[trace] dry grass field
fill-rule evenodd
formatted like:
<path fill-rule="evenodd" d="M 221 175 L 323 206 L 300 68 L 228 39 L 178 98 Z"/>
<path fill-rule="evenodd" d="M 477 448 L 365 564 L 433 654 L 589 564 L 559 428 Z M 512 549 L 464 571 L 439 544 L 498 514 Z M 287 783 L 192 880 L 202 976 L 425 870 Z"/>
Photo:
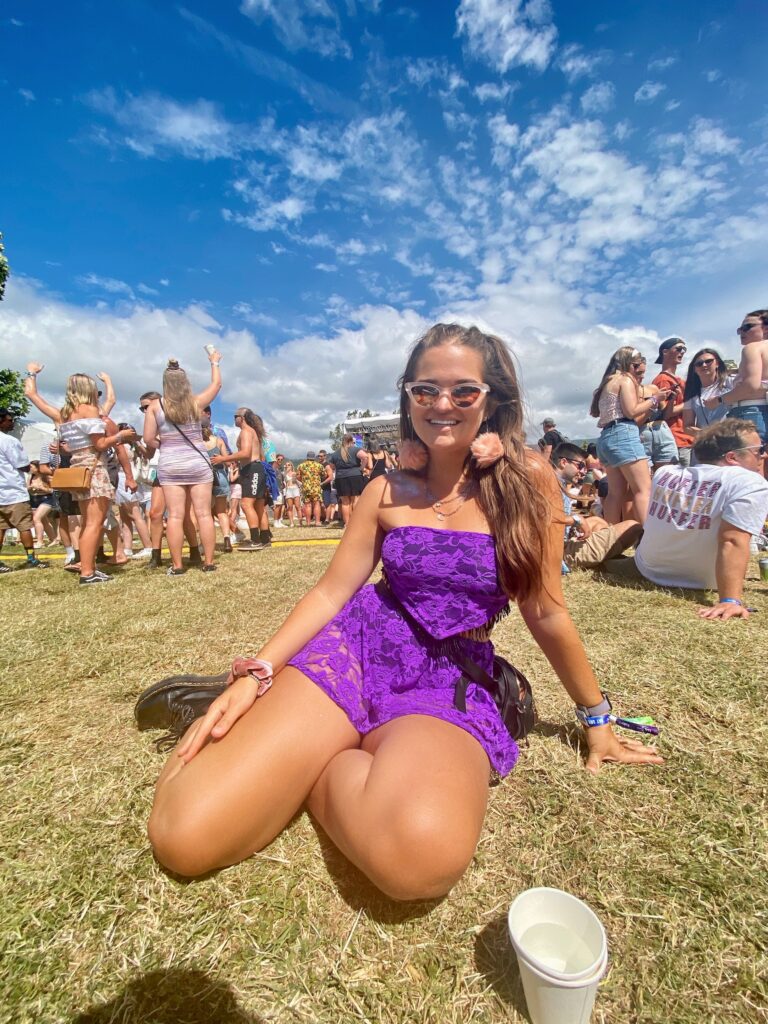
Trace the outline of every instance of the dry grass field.
<path fill-rule="evenodd" d="M 604 920 L 610 942 L 610 970 L 599 990 L 594 1019 L 598 1024 L 734 1024 L 768 1020 L 768 938 L 766 810 L 768 732 L 765 703 L 768 591 L 752 565 L 747 597 L 760 611 L 747 622 L 707 623 L 695 618 L 695 602 L 680 594 L 622 587 L 584 572 L 566 579 L 567 599 L 603 684 L 624 713 L 652 713 L 663 726 L 664 768 L 607 770 L 595 778 L 584 772 L 568 699 L 514 613 L 497 629 L 497 648 L 521 666 L 533 682 L 542 719 L 512 776 L 492 791 L 487 822 L 474 862 L 454 892 L 439 902 L 415 905 L 392 904 L 371 888 L 302 813 L 267 850 L 240 865 L 191 883 L 168 876 L 153 860 L 144 831 L 155 779 L 164 759 L 133 723 L 134 699 L 147 684 L 175 671 L 220 672 L 234 654 L 254 651 L 328 563 L 333 547 L 288 546 L 248 555 L 221 556 L 217 574 L 194 572 L 174 581 L 134 563 L 111 586 L 81 589 L 60 568 L 3 577 L 2 874 L 0 917 L 0 1021 L 147 1024 L 232 1024 L 236 1022 L 418 1022 L 512 1024 L 528 1020 L 505 929 L 505 913 L 514 894 L 533 885 L 560 886 L 586 899 Z"/>

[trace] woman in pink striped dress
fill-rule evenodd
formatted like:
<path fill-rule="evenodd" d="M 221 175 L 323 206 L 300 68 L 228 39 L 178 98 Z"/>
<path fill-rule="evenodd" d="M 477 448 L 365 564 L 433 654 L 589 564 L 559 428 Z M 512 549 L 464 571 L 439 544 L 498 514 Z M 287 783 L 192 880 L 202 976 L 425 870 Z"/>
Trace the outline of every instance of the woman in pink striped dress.
<path fill-rule="evenodd" d="M 211 384 L 197 396 L 193 395 L 188 377 L 176 360 L 170 360 L 163 376 L 163 397 L 151 401 L 145 412 L 143 435 L 144 443 L 153 450 L 159 446 L 158 480 L 163 489 L 168 516 L 166 529 L 172 564 L 168 571 L 169 576 L 181 575 L 184 571 L 182 562 L 183 524 L 185 514 L 190 506 L 194 509 L 204 553 L 203 571 L 214 571 L 215 529 L 211 513 L 211 499 L 213 475 L 209 457 L 202 437 L 200 410 L 211 403 L 221 389 L 220 353 L 214 349 L 209 355 L 211 366 Z"/>

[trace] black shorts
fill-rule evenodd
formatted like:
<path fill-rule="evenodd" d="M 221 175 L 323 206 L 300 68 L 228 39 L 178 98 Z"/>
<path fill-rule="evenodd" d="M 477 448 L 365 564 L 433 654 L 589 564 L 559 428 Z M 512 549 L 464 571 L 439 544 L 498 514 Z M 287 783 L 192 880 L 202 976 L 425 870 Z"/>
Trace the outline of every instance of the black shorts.
<path fill-rule="evenodd" d="M 242 499 L 250 498 L 265 501 L 267 493 L 266 472 L 264 464 L 258 460 L 241 466 L 240 471 L 240 481 L 242 489 Z"/>
<path fill-rule="evenodd" d="M 66 491 L 55 491 L 61 516 L 75 516 L 80 514 L 79 502 L 73 496 L 72 492 Z"/>
<path fill-rule="evenodd" d="M 361 495 L 366 481 L 361 473 L 348 477 L 343 477 L 337 473 L 335 480 L 335 488 L 339 497 L 350 496 L 357 496 Z"/>

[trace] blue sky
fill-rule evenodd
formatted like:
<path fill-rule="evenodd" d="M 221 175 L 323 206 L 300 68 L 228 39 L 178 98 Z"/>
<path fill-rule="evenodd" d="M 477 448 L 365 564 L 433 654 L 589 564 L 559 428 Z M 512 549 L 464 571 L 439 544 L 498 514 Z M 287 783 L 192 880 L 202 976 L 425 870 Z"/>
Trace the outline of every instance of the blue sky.
<path fill-rule="evenodd" d="M 477 322 L 508 338 L 521 366 L 533 424 L 549 413 L 571 434 L 593 433 L 587 399 L 613 349 L 631 340 L 654 358 L 659 339 L 680 332 L 692 346 L 716 342 L 725 356 L 738 355 L 734 328 L 745 310 L 767 304 L 762 224 L 767 214 L 768 109 L 762 54 L 768 21 L 764 2 L 639 2 L 630 4 L 495 0 L 410 4 L 377 0 L 224 0 L 178 6 L 148 3 L 55 5 L 27 0 L 7 0 L 0 22 L 0 70 L 6 145 L 0 180 L 0 223 L 14 275 L 0 313 L 0 361 L 20 368 L 32 356 L 47 363 L 41 386 L 55 396 L 69 371 L 112 369 L 125 416 L 133 412 L 136 394 L 156 384 L 167 356 L 180 356 L 197 384 L 206 376 L 202 346 L 211 339 L 223 350 L 224 389 L 216 411 L 225 423 L 238 403 L 257 408 L 282 446 L 318 445 L 347 408 L 366 405 L 386 413 L 396 406 L 394 385 L 409 343 L 436 318 Z"/>

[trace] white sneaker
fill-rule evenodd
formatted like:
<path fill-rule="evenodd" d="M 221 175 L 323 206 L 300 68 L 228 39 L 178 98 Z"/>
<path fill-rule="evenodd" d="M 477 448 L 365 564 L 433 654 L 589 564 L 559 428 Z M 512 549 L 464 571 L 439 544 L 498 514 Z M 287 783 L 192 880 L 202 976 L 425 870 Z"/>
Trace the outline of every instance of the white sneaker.
<path fill-rule="evenodd" d="M 145 548 L 137 552 L 133 553 L 132 557 L 135 559 L 147 558 L 151 557 L 152 553 L 152 547 L 148 548 Z"/>

